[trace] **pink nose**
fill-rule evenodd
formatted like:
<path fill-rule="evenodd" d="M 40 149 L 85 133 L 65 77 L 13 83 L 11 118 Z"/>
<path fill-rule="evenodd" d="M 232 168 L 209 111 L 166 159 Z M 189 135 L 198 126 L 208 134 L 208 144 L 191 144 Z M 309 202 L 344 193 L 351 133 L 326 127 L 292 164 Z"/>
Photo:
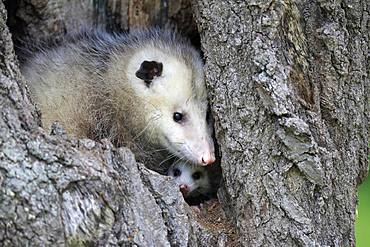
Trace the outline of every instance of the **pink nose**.
<path fill-rule="evenodd" d="M 204 166 L 209 165 L 215 162 L 215 157 L 214 153 L 207 153 L 203 155 L 201 159 L 201 165 Z"/>
<path fill-rule="evenodd" d="M 185 184 L 182 184 L 178 187 L 180 187 L 180 190 L 184 197 L 185 196 L 187 195 L 189 191 L 189 187 Z"/>

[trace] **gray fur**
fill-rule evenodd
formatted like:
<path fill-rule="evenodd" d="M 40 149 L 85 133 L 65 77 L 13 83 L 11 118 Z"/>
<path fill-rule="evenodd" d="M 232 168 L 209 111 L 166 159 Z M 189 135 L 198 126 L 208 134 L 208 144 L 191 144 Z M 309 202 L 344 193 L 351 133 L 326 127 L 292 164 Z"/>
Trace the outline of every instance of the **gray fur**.
<path fill-rule="evenodd" d="M 86 31 L 65 39 L 59 47 L 40 47 L 38 52 L 22 66 L 22 72 L 29 83 L 29 87 L 34 100 L 42 112 L 44 126 L 48 129 L 55 120 L 61 122 L 68 132 L 79 137 L 87 137 L 97 140 L 104 138 L 108 138 L 118 146 L 124 145 L 133 149 L 139 160 L 146 163 L 160 171 L 158 162 L 174 156 L 155 140 L 155 126 L 148 126 L 148 121 L 140 114 L 142 101 L 133 95 L 132 90 L 126 87 L 126 65 L 137 51 L 149 46 L 158 49 L 166 54 L 176 57 L 192 70 L 191 86 L 193 93 L 192 97 L 199 101 L 201 105 L 206 104 L 206 94 L 203 76 L 202 63 L 199 53 L 190 45 L 189 41 L 180 36 L 172 30 L 155 29 L 135 30 L 129 34 L 111 34 L 101 31 Z M 115 71 L 109 71 L 119 60 L 124 65 Z M 141 134 L 146 131 L 146 135 Z"/>

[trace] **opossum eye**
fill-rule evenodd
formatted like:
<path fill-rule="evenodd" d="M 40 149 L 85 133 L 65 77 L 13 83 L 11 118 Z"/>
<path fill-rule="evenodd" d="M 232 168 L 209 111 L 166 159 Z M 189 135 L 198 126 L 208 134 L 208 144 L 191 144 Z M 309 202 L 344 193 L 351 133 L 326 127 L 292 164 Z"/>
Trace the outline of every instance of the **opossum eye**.
<path fill-rule="evenodd" d="M 180 170 L 176 168 L 175 170 L 174 168 L 174 176 L 177 177 L 181 175 L 181 171 Z"/>
<path fill-rule="evenodd" d="M 192 178 L 195 180 L 197 180 L 201 178 L 202 174 L 201 172 L 195 172 L 194 174 L 193 172 Z"/>
<path fill-rule="evenodd" d="M 176 112 L 173 114 L 173 118 L 175 122 L 179 122 L 182 121 L 183 117 L 183 114 L 178 112 Z"/>

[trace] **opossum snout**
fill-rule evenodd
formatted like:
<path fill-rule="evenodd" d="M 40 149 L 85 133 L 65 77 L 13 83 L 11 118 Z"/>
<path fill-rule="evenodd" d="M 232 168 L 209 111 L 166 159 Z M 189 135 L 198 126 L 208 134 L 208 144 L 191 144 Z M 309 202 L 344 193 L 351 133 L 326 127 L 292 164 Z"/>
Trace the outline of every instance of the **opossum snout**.
<path fill-rule="evenodd" d="M 201 158 L 200 164 L 204 166 L 209 165 L 215 162 L 215 156 L 214 152 L 207 152 L 203 154 Z"/>
<path fill-rule="evenodd" d="M 204 141 L 205 138 L 203 138 L 203 141 L 202 148 L 200 148 L 200 154 L 198 159 L 198 163 L 203 166 L 209 165 L 215 162 L 215 156 L 214 149 L 214 145 L 212 141 Z"/>
<path fill-rule="evenodd" d="M 179 186 L 181 193 L 182 193 L 184 197 L 189 193 L 189 188 L 186 184 L 182 184 Z"/>

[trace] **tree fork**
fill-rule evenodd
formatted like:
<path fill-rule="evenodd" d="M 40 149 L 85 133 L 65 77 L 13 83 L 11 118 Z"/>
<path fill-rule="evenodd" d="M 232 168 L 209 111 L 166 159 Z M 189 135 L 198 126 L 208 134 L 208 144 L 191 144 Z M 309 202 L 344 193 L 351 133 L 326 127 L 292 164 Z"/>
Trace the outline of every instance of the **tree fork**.
<path fill-rule="evenodd" d="M 216 133 L 222 159 L 223 181 L 219 196 L 225 211 L 237 229 L 241 244 L 247 246 L 296 246 L 355 246 L 354 227 L 357 188 L 367 173 L 369 102 L 370 91 L 368 54 L 369 50 L 369 3 L 362 1 L 355 2 L 237 1 L 193 0 L 193 9 L 201 37 L 206 63 L 205 68 L 212 110 L 216 120 Z M 67 137 L 59 126 L 55 125 L 51 136 L 40 130 L 37 112 L 29 100 L 17 66 L 9 33 L 5 24 L 5 10 L 1 1 L 0 8 L 1 77 L 0 161 L 0 244 L 7 246 L 31 244 L 54 245 L 90 244 L 103 245 L 121 245 L 206 246 L 223 245 L 228 239 L 224 230 L 211 231 L 198 224 L 174 186 L 136 162 L 128 149 L 115 149 L 108 143 L 99 144 L 88 140 L 75 140 Z M 77 27 L 75 13 L 70 5 L 84 3 L 40 0 L 32 2 L 36 19 L 26 31 L 28 36 L 42 39 L 51 36 L 56 38 Z M 130 24 L 121 13 L 135 13 L 125 1 L 107 1 L 106 12 L 97 12 L 88 5 L 81 9 L 89 23 L 104 22 L 108 27 L 118 22 L 124 30 Z M 181 21 L 180 7 L 172 5 L 171 9 Z M 140 13 L 159 21 L 164 20 L 147 13 Z M 112 9 L 119 2 L 119 15 Z M 23 22 L 31 16 L 19 15 Z M 131 19 L 131 24 L 141 20 Z"/>

